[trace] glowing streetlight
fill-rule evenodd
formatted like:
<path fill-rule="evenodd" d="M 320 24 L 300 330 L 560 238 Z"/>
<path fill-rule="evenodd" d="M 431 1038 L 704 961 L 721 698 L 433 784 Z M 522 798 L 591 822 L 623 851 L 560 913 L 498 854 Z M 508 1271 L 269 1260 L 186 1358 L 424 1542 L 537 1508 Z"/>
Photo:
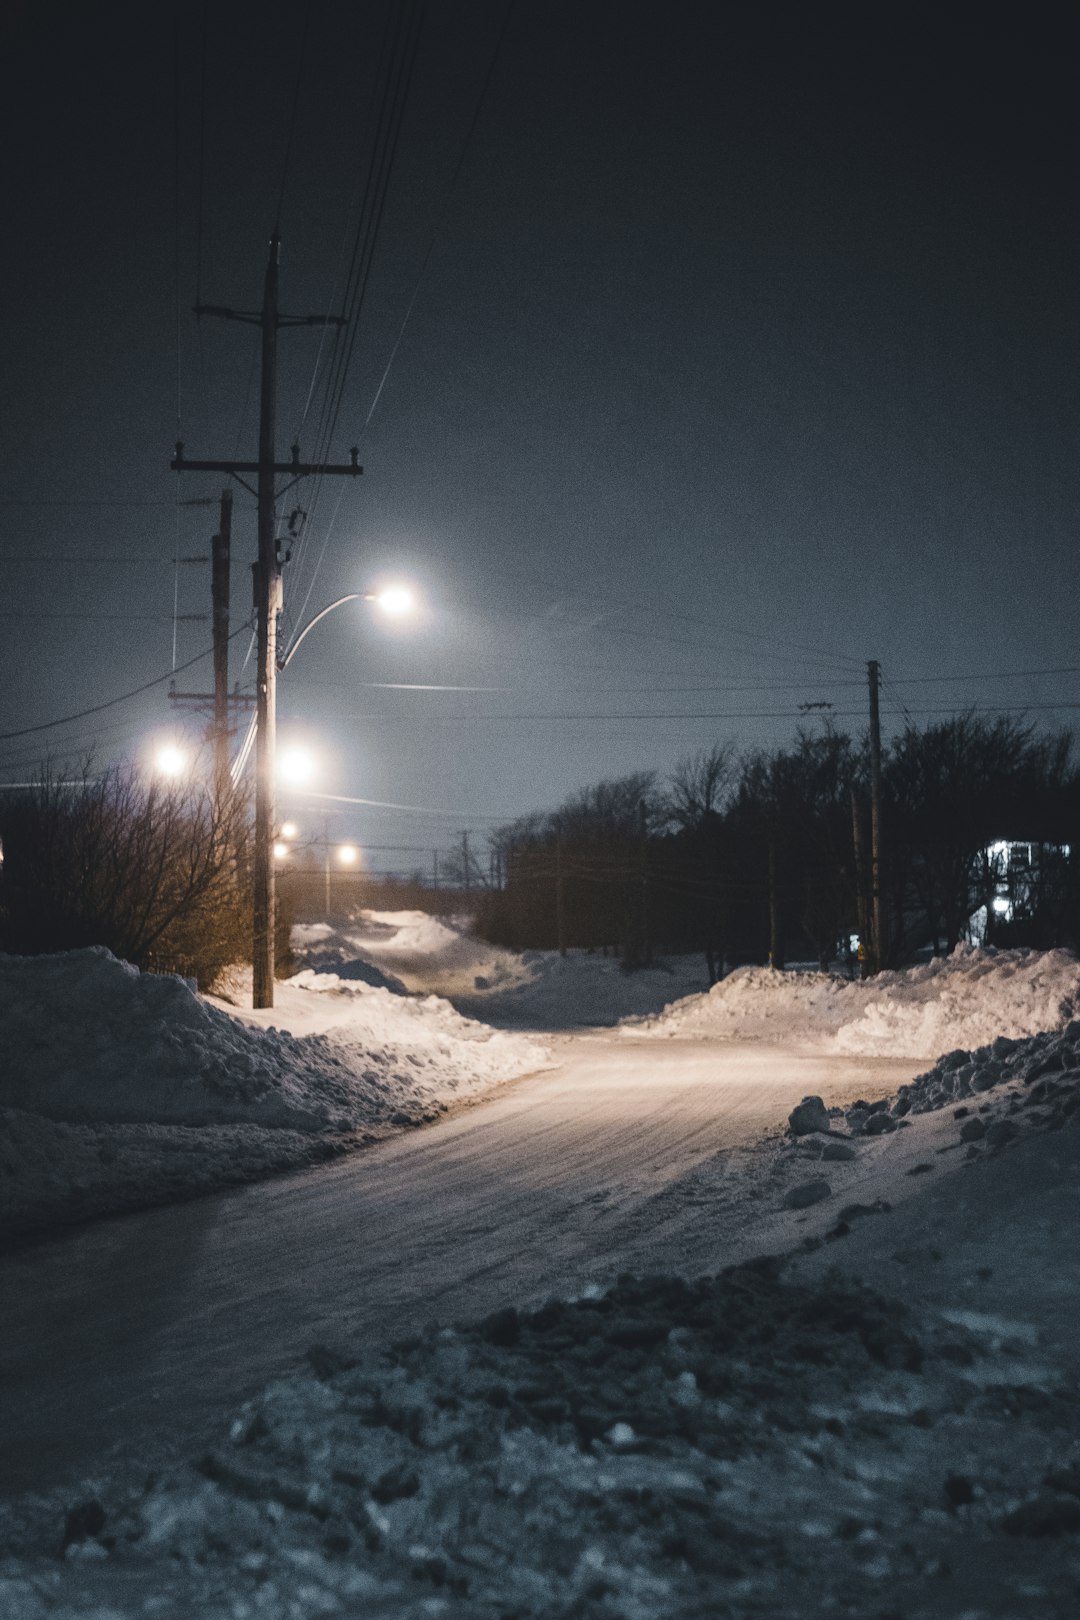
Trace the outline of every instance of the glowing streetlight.
<path fill-rule="evenodd" d="M 183 750 L 174 744 L 167 744 L 159 748 L 155 757 L 155 766 L 159 774 L 171 778 L 177 778 L 183 774 L 187 765 L 187 759 Z"/>
<path fill-rule="evenodd" d="M 274 857 L 278 860 L 284 860 L 290 853 L 290 847 L 286 842 L 279 840 L 273 844 L 273 851 Z"/>
<path fill-rule="evenodd" d="M 286 840 L 295 840 L 298 835 L 298 827 L 296 823 L 291 821 L 284 822 L 279 830 L 281 839 Z"/>
<path fill-rule="evenodd" d="M 371 601 L 391 616 L 400 617 L 412 612 L 417 605 L 413 591 L 404 585 L 393 585 L 376 592 L 353 592 L 336 599 L 318 612 L 299 632 L 286 652 L 277 659 L 277 669 L 282 672 L 291 661 L 305 638 L 318 622 L 340 606 L 353 601 Z"/>
<path fill-rule="evenodd" d="M 374 595 L 374 600 L 383 611 L 393 616 L 401 616 L 412 612 L 416 606 L 414 593 L 407 587 L 401 585 L 388 587 Z"/>
<path fill-rule="evenodd" d="M 344 844 L 339 847 L 337 852 L 340 863 L 345 866 L 353 866 L 358 862 L 360 853 L 357 847 L 351 844 Z"/>
<path fill-rule="evenodd" d="M 277 774 L 280 781 L 287 785 L 297 787 L 305 785 L 314 774 L 315 766 L 313 757 L 307 749 L 294 745 L 282 751 L 277 760 Z"/>

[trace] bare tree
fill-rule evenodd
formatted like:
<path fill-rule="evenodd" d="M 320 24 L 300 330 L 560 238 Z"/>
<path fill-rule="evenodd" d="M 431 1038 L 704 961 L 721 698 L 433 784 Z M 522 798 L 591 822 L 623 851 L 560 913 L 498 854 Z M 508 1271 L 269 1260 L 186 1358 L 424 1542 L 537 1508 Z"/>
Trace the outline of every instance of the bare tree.
<path fill-rule="evenodd" d="M 0 902 L 0 940 L 6 949 L 31 954 L 102 944 L 139 967 L 194 976 L 204 988 L 223 967 L 247 954 L 250 910 L 247 804 L 241 794 L 215 796 L 208 784 L 148 781 L 131 767 L 114 767 L 96 775 L 88 761 L 78 781 L 58 781 L 46 767 L 34 789 L 0 800 L 0 826 L 5 856 Z"/>
<path fill-rule="evenodd" d="M 695 831 L 712 816 L 721 814 L 729 801 L 737 779 L 738 767 L 737 747 L 734 741 L 724 741 L 684 758 L 667 778 L 668 789 L 662 800 L 663 811 L 670 825 L 681 831 Z"/>

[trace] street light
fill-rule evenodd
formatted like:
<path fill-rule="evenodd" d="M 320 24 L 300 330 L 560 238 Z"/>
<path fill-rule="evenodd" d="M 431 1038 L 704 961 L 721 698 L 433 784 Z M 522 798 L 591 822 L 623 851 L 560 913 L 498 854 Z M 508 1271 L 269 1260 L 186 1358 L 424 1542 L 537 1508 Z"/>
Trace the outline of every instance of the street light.
<path fill-rule="evenodd" d="M 269 605 L 260 620 L 260 643 L 256 719 L 253 734 L 256 746 L 256 772 L 253 920 L 253 1003 L 256 1008 L 272 1008 L 274 999 L 275 887 L 274 855 L 276 720 L 276 675 L 285 670 L 311 629 L 332 611 L 352 600 L 373 601 L 389 614 L 402 615 L 414 607 L 413 593 L 400 584 L 375 592 L 352 592 L 330 603 L 301 628 L 288 649 L 280 656 L 275 652 L 277 619 L 282 603 L 280 568 L 274 568 L 267 588 Z M 264 503 L 260 494 L 260 522 L 264 506 L 272 519 L 272 490 L 270 499 Z M 301 776 L 291 773 L 294 786 L 310 774 L 310 762 Z M 260 532 L 260 558 L 264 557 L 262 528 Z M 266 571 L 265 558 L 258 567 Z M 257 587 L 262 577 L 257 570 Z"/>
<path fill-rule="evenodd" d="M 171 778 L 177 778 L 183 774 L 187 766 L 187 759 L 183 750 L 175 744 L 167 744 L 159 748 L 155 757 L 155 767 L 161 775 Z"/>
<path fill-rule="evenodd" d="M 316 624 L 337 608 L 351 601 L 370 601 L 375 603 L 391 616 L 398 617 L 413 611 L 416 605 L 414 593 L 407 587 L 398 585 L 386 588 L 378 592 L 357 592 L 349 593 L 335 600 L 322 609 L 301 629 L 286 652 L 277 658 L 277 668 L 279 672 L 284 670 L 292 660 L 303 641 Z"/>
<path fill-rule="evenodd" d="M 279 830 L 282 840 L 295 840 L 298 835 L 298 828 L 295 822 L 289 821 L 282 824 Z"/>
<path fill-rule="evenodd" d="M 277 758 L 277 775 L 280 781 L 289 786 L 299 787 L 305 785 L 314 774 L 315 766 L 313 757 L 308 750 L 300 746 L 291 746 L 283 751 Z"/>

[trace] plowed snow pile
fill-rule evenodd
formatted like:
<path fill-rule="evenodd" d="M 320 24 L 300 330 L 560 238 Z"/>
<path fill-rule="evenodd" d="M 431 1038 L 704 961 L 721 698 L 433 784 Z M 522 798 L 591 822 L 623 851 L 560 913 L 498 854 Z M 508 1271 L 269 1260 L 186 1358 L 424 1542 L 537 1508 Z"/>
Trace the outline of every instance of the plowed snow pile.
<path fill-rule="evenodd" d="M 363 911 L 349 922 L 335 926 L 324 923 L 297 925 L 292 934 L 293 954 L 306 968 L 447 997 L 465 1014 L 505 1026 L 542 1030 L 613 1024 L 628 1016 L 654 1014 L 679 995 L 700 988 L 706 979 L 702 955 L 674 957 L 628 973 L 616 957 L 572 949 L 564 957 L 553 951 L 514 952 L 470 936 L 467 919 L 442 920 L 417 911 L 386 912 Z"/>
<path fill-rule="evenodd" d="M 543 1065 L 547 1053 L 532 1043 L 467 1020 L 435 997 L 411 1001 L 365 983 L 306 973 L 277 988 L 278 1007 L 266 1014 L 241 1015 L 199 994 L 182 978 L 140 973 L 101 948 L 34 958 L 0 957 L 0 1024 L 6 1061 L 0 1074 L 0 1215 L 12 1231 L 48 1209 L 68 1215 L 145 1202 L 246 1174 L 326 1155 L 328 1146 L 313 1148 L 310 1138 L 353 1138 L 433 1117 L 447 1105 Z"/>
<path fill-rule="evenodd" d="M 458 926 L 420 911 L 362 911 L 352 922 L 339 926 L 322 923 L 295 925 L 292 934 L 293 952 L 306 968 L 353 976 L 359 963 L 367 963 L 413 992 L 429 992 L 448 997 L 475 994 L 477 990 L 501 989 L 526 982 L 533 976 L 527 957 L 469 936 L 464 922 Z"/>
<path fill-rule="evenodd" d="M 740 968 L 709 991 L 674 1003 L 655 1019 L 626 1021 L 623 1032 L 639 1037 L 709 1036 L 798 1042 L 840 1053 L 934 1058 L 950 1049 L 982 1047 L 1001 1035 L 1014 1039 L 1061 1027 L 1080 1010 L 1080 966 L 1070 952 L 982 949 L 961 945 L 951 955 L 911 969 L 882 973 L 865 983 L 823 973 L 795 973 L 756 967 Z"/>

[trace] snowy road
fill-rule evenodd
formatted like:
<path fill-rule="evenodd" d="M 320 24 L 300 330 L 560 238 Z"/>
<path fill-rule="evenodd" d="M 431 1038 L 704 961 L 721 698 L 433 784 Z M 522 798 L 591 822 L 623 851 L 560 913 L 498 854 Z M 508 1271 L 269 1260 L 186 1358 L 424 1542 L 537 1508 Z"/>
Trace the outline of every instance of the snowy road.
<path fill-rule="evenodd" d="M 778 1223 L 774 1201 L 754 1178 L 756 1145 L 804 1094 L 816 1091 L 830 1104 L 887 1094 L 926 1066 L 918 1060 L 821 1057 L 777 1047 L 694 1040 L 650 1041 L 593 1033 L 558 1040 L 559 1068 L 509 1085 L 490 1101 L 326 1167 L 175 1207 L 105 1222 L 0 1262 L 0 1431 L 4 1436 L 0 1489 L 24 1489 L 81 1473 L 114 1444 L 146 1465 L 203 1444 L 223 1415 L 268 1379 L 296 1364 L 311 1343 L 385 1342 L 436 1318 L 459 1319 L 608 1281 L 622 1270 L 709 1272 L 742 1255 L 767 1249 Z"/>

